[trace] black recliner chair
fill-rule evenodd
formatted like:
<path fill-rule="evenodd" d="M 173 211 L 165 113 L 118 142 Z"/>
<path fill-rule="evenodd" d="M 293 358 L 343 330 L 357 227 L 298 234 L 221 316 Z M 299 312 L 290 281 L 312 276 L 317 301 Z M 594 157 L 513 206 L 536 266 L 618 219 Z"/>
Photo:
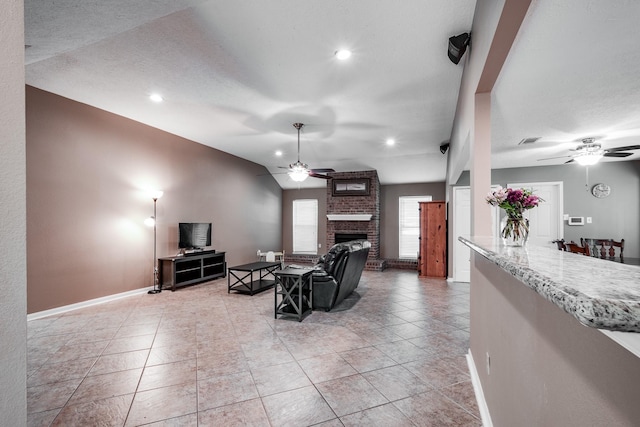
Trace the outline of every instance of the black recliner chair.
<path fill-rule="evenodd" d="M 315 265 L 313 275 L 313 308 L 328 311 L 340 303 L 357 288 L 366 263 L 371 244 L 366 240 L 355 240 L 348 242 L 335 244 Z"/>

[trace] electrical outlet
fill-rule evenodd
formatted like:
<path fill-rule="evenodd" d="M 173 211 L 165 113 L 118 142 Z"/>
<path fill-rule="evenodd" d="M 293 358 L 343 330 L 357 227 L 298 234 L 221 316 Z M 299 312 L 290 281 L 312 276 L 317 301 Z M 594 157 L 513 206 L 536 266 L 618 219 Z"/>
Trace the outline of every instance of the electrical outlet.
<path fill-rule="evenodd" d="M 564 213 L 563 218 L 565 221 L 568 220 L 569 220 L 569 214 L 565 214 Z"/>
<path fill-rule="evenodd" d="M 592 217 L 587 217 L 586 220 L 587 224 L 591 224 L 592 222 Z"/>
<path fill-rule="evenodd" d="M 490 375 L 490 356 L 488 352 L 486 354 L 486 365 L 487 375 Z"/>
<path fill-rule="evenodd" d="M 322 246 L 319 242 L 318 247 L 319 248 L 323 247 Z"/>

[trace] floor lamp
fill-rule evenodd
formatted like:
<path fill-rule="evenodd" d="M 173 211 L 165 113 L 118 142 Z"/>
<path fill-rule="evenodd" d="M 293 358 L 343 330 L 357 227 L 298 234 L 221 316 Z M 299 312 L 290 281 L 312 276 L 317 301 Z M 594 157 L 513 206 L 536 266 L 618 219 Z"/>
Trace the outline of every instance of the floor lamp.
<path fill-rule="evenodd" d="M 157 220 L 157 200 L 162 197 L 164 191 L 156 191 L 151 194 L 154 204 L 154 211 L 153 216 L 145 220 L 145 224 L 149 226 L 153 226 L 154 246 L 154 252 L 153 256 L 154 264 L 154 270 L 153 289 L 148 291 L 149 294 L 153 294 L 160 293 L 162 289 L 159 283 L 159 274 L 157 262 L 157 231 L 156 226 Z"/>

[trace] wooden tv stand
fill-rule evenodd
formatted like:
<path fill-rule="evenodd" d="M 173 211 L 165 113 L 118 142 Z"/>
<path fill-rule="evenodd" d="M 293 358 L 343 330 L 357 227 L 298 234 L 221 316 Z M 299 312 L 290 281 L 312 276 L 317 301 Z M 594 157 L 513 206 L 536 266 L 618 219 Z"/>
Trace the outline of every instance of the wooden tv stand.
<path fill-rule="evenodd" d="M 225 252 L 205 251 L 201 253 L 194 253 L 184 256 L 163 257 L 158 259 L 159 265 L 159 282 L 162 289 L 166 289 L 171 288 L 172 292 L 178 287 L 184 286 L 215 279 L 221 277 L 226 277 L 226 267 Z"/>

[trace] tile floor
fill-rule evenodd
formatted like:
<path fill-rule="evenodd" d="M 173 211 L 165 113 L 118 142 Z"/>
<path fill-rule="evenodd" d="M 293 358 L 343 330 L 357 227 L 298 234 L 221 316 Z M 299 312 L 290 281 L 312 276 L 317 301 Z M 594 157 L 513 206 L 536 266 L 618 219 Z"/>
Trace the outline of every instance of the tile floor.
<path fill-rule="evenodd" d="M 302 322 L 273 318 L 273 290 L 252 296 L 227 293 L 226 278 L 155 295 L 141 295 L 28 322 L 28 426 L 325 426 L 482 426 L 465 358 L 469 336 L 469 284 L 419 278 L 412 270 L 387 270 L 381 273 L 365 271 L 357 291 L 331 312 L 315 311 Z"/>

